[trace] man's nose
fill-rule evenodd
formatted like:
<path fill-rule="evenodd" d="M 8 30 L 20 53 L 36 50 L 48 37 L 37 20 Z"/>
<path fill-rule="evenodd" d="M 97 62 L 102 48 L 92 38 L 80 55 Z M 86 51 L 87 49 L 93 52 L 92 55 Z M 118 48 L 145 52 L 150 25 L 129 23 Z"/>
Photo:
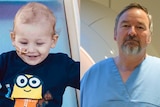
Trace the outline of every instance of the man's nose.
<path fill-rule="evenodd" d="M 135 36 L 137 34 L 136 31 L 135 27 L 133 26 L 131 26 L 128 32 L 128 35 L 133 36 Z"/>

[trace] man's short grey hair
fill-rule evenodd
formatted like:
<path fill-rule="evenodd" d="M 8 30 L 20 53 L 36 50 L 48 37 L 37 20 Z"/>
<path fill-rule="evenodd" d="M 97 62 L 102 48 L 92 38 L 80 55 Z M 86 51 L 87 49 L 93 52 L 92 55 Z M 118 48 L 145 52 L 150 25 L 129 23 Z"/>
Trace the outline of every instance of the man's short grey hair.
<path fill-rule="evenodd" d="M 143 10 L 147 15 L 149 20 L 149 26 L 151 34 L 153 31 L 153 24 L 152 17 L 149 13 L 146 7 L 143 6 L 137 3 L 132 3 L 130 4 L 123 9 L 117 16 L 115 22 L 115 26 L 114 30 L 118 29 L 117 28 L 118 22 L 123 13 L 130 9 L 135 8 Z"/>

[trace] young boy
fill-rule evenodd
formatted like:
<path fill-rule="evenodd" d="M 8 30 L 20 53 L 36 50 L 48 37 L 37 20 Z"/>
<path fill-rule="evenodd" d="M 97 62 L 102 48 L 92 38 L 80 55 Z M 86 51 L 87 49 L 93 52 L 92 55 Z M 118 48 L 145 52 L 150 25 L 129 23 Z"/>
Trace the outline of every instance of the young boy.
<path fill-rule="evenodd" d="M 58 37 L 55 33 L 55 18 L 52 12 L 44 5 L 39 3 L 31 2 L 20 8 L 15 17 L 13 30 L 11 33 L 11 38 L 13 46 L 16 48 L 16 51 L 11 51 L 0 55 L 0 107 L 61 107 L 62 103 L 62 97 L 66 87 L 69 86 L 79 89 L 80 67 L 80 63 L 74 61 L 65 54 L 61 53 L 56 54 L 52 53 L 49 54 L 50 48 L 54 48 L 56 44 Z"/>

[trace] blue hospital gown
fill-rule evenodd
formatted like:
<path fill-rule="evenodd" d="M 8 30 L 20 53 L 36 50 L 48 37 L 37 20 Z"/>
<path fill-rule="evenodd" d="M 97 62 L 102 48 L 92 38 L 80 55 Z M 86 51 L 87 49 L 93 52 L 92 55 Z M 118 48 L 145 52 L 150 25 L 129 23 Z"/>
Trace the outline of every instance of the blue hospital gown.
<path fill-rule="evenodd" d="M 128 79 L 125 83 L 123 82 L 117 67 L 115 63 L 113 58 L 109 58 L 102 61 L 96 64 L 88 70 L 86 74 L 84 76 L 81 81 L 81 107 L 160 107 L 160 59 L 155 57 L 149 56 L 147 56 L 142 63 L 137 66 Z"/>

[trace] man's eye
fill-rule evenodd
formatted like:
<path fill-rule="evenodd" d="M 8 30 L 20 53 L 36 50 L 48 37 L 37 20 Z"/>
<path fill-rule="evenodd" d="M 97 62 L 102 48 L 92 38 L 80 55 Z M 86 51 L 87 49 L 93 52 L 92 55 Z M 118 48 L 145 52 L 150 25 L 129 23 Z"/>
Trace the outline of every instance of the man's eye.
<path fill-rule="evenodd" d="M 144 29 L 144 27 L 140 26 L 136 27 L 139 29 Z"/>
<path fill-rule="evenodd" d="M 131 27 L 128 25 L 122 25 L 122 27 Z"/>

